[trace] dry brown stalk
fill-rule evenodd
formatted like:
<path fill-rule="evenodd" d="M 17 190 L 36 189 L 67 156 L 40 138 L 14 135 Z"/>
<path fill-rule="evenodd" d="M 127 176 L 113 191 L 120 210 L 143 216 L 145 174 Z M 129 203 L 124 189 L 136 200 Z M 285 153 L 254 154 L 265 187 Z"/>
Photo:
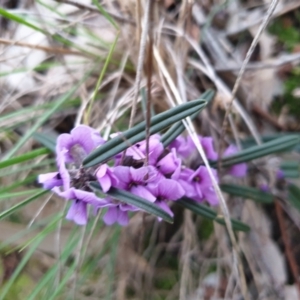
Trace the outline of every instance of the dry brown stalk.
<path fill-rule="evenodd" d="M 300 284 L 299 275 L 300 277 L 299 271 L 291 246 L 287 232 L 284 219 L 283 212 L 281 205 L 278 199 L 275 202 L 275 209 L 277 217 L 279 224 L 281 234 L 284 245 L 285 250 L 286 258 L 291 269 L 294 280 L 298 288 L 299 294 L 300 296 Z"/>

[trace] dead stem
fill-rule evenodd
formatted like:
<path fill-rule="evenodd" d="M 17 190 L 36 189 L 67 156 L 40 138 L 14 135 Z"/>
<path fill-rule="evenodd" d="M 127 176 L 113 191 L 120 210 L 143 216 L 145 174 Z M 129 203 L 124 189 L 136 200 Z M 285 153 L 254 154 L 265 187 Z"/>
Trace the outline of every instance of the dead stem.
<path fill-rule="evenodd" d="M 298 288 L 299 294 L 300 296 L 300 289 L 299 272 L 296 260 L 295 259 L 289 240 L 287 233 L 287 232 L 284 219 L 283 212 L 281 205 L 278 199 L 275 202 L 275 208 L 276 214 L 279 224 L 281 234 L 284 245 L 285 252 L 286 256 L 286 258 L 291 269 L 292 274 L 294 278 L 294 280 Z"/>
<path fill-rule="evenodd" d="M 262 33 L 265 29 L 272 16 L 273 13 L 279 1 L 280 0 L 272 0 L 268 10 L 264 19 L 254 39 L 253 40 L 244 60 L 232 90 L 231 97 L 227 108 L 226 109 L 221 131 L 221 135 L 218 153 L 219 151 L 219 156 L 220 158 L 220 154 L 224 151 L 222 151 L 224 147 L 224 140 L 223 138 L 227 127 L 229 114 L 231 114 L 232 105 L 235 97 L 243 76 L 245 72 L 247 64 L 248 64 L 257 44 Z"/>
<path fill-rule="evenodd" d="M 149 142 L 150 134 L 151 112 L 151 90 L 152 80 L 153 58 L 153 32 L 152 27 L 154 26 L 153 7 L 153 3 L 154 2 L 150 1 L 149 18 L 149 23 L 150 23 L 148 35 L 149 37 L 148 43 L 147 60 L 147 73 L 148 71 L 147 78 L 147 99 L 146 120 L 146 156 L 145 163 L 146 167 L 148 165 L 149 157 Z"/>

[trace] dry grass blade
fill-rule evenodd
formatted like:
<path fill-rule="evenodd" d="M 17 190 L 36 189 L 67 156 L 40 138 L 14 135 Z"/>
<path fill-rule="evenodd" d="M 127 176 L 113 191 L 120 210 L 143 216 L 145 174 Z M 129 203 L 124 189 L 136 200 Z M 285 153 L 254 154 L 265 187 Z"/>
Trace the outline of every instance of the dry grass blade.
<path fill-rule="evenodd" d="M 224 198 L 216 180 L 213 174 L 207 158 L 203 148 L 199 141 L 196 131 L 192 122 L 190 118 L 187 118 L 187 120 L 183 122 L 202 159 L 207 169 L 215 190 L 220 200 L 220 204 L 222 212 L 223 213 L 226 225 L 233 247 L 233 258 L 234 262 L 233 266 L 235 271 L 236 280 L 240 282 L 240 286 L 245 299 L 248 299 L 247 292 L 246 282 L 242 264 L 239 257 L 239 248 L 235 236 L 233 232 L 232 225 L 230 221 L 230 216 L 229 211 Z M 175 98 L 177 103 L 181 105 L 182 100 L 178 91 L 163 61 L 156 47 L 154 47 L 154 56 L 160 68 L 162 73 L 166 79 Z M 175 102 L 172 102 L 172 106 L 176 106 Z"/>
<path fill-rule="evenodd" d="M 134 93 L 134 97 L 132 103 L 132 108 L 128 127 L 131 128 L 133 125 L 133 121 L 136 113 L 137 105 L 137 101 L 139 94 L 140 88 L 143 69 L 143 65 L 145 56 L 147 40 L 148 33 L 149 29 L 150 13 L 151 4 L 151 0 L 147 0 L 144 12 L 144 18 L 142 28 L 141 38 L 140 42 L 139 53 L 136 71 L 136 76 Z"/>
<path fill-rule="evenodd" d="M 233 88 L 232 91 L 232 96 L 227 107 L 222 126 L 222 131 L 221 138 L 220 149 L 222 148 L 224 132 L 225 132 L 227 124 L 227 119 L 229 114 L 230 114 L 233 102 L 239 86 L 240 84 L 248 63 L 250 59 L 262 33 L 265 29 L 272 16 L 273 13 L 279 1 L 280 0 L 272 0 L 272 1 L 266 14 L 265 18 L 262 23 L 254 39 L 253 40 L 244 60 L 241 68 L 239 72 Z"/>

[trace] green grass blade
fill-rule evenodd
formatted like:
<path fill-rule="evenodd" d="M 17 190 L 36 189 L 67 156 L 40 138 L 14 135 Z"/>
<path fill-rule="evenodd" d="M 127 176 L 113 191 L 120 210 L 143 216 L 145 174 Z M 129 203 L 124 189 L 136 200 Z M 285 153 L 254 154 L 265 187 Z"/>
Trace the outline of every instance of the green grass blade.
<path fill-rule="evenodd" d="M 183 197 L 175 202 L 183 207 L 188 209 L 199 215 L 200 215 L 205 218 L 208 219 L 212 220 L 222 225 L 226 225 L 223 217 L 218 215 L 215 211 L 211 209 L 207 206 L 203 204 L 198 203 L 195 201 L 186 197 Z M 235 219 L 231 219 L 232 227 L 234 230 L 239 231 L 249 231 L 250 227 L 247 225 Z"/>
<path fill-rule="evenodd" d="M 288 150 L 292 148 L 300 142 L 300 135 L 289 135 L 291 136 L 286 136 L 255 146 L 248 148 L 228 157 L 222 158 L 221 162 L 223 167 L 227 167 L 244 162 L 246 162 L 262 157 L 272 154 Z M 212 161 L 211 164 L 212 168 L 217 166 L 217 161 Z"/>
<path fill-rule="evenodd" d="M 293 184 L 289 184 L 288 187 L 288 200 L 293 207 L 295 207 L 299 212 L 300 210 L 300 190 L 297 186 Z"/>
<path fill-rule="evenodd" d="M 33 29 L 33 30 L 46 34 L 46 32 L 39 27 L 26 21 L 25 20 L 25 19 L 18 16 L 14 14 L 9 13 L 8 11 L 0 7 L 0 15 L 1 15 L 5 18 L 9 19 L 10 20 L 26 26 Z"/>
<path fill-rule="evenodd" d="M 37 175 L 32 175 L 27 177 L 23 180 L 22 180 L 15 182 L 9 186 L 3 187 L 0 189 L 0 193 L 4 193 L 12 190 L 18 187 L 22 186 L 35 182 Z"/>
<path fill-rule="evenodd" d="M 86 116 L 86 123 L 88 123 L 88 121 L 92 107 L 95 101 L 96 97 L 98 93 L 99 88 L 103 80 L 104 76 L 106 73 L 107 69 L 112 57 L 116 45 L 119 38 L 119 32 L 116 36 L 107 56 L 103 67 L 102 69 L 96 85 L 91 101 L 89 105 L 88 110 Z"/>
<path fill-rule="evenodd" d="M 33 138 L 37 141 L 39 142 L 48 149 L 53 152 L 55 152 L 56 144 L 56 139 L 57 137 L 52 134 L 46 133 L 35 132 L 33 135 Z"/>
<path fill-rule="evenodd" d="M 38 295 L 42 290 L 44 288 L 48 285 L 52 278 L 53 279 L 54 279 L 58 271 L 59 266 L 57 262 L 55 265 L 50 268 L 35 287 L 32 292 L 27 298 L 26 300 L 33 300 L 38 299 L 37 297 Z M 79 240 L 78 236 L 73 234 L 69 239 L 61 254 L 60 261 L 63 265 L 73 252 L 76 246 L 79 242 Z"/>
<path fill-rule="evenodd" d="M 299 162 L 297 161 L 283 161 L 280 166 L 280 168 L 283 172 L 284 178 L 299 178 L 300 176 L 300 169 Z"/>
<path fill-rule="evenodd" d="M 33 159 L 39 156 L 51 153 L 48 149 L 44 148 L 40 148 L 26 153 L 22 155 L 9 159 L 0 162 L 0 169 L 3 168 L 16 164 L 17 164 Z"/>
<path fill-rule="evenodd" d="M 48 190 L 42 190 L 42 191 L 38 193 L 33 196 L 32 196 L 17 204 L 8 209 L 3 212 L 0 213 L 0 220 L 17 211 L 24 206 L 37 199 L 41 196 L 49 192 Z"/>
<path fill-rule="evenodd" d="M 259 203 L 265 204 L 272 203 L 274 202 L 274 198 L 273 195 L 267 192 L 264 192 L 254 188 L 232 184 L 221 184 L 220 186 L 222 191 L 223 191 L 231 195 L 241 197 L 247 199 L 251 199 Z"/>
<path fill-rule="evenodd" d="M 5 300 L 8 292 L 23 269 L 29 260 L 30 258 L 36 250 L 39 244 L 41 243 L 44 238 L 44 236 L 38 239 L 32 244 L 30 248 L 26 253 L 24 257 L 23 257 L 21 261 L 18 265 L 16 269 L 12 275 L 9 279 L 1 289 L 0 296 L 0 300 Z"/>
<path fill-rule="evenodd" d="M 99 1 L 95 0 L 93 0 L 93 4 L 99 9 L 100 13 L 102 13 L 102 14 L 115 28 L 115 29 L 119 30 L 119 28 L 117 24 L 114 20 L 106 11 L 100 4 Z"/>
<path fill-rule="evenodd" d="M 8 199 L 21 197 L 25 196 L 41 191 L 41 189 L 34 189 L 30 190 L 26 190 L 19 192 L 14 192 L 10 193 L 8 192 L 4 193 L 0 193 L 0 201 L 2 200 L 6 200 Z"/>
<path fill-rule="evenodd" d="M 167 222 L 172 223 L 173 223 L 173 218 L 167 213 L 159 207 L 153 203 L 147 200 L 133 194 L 127 191 L 114 188 L 111 188 L 106 194 L 116 199 L 139 208 L 149 213 L 161 218 Z M 90 182 L 90 187 L 95 190 L 97 191 L 97 190 L 102 192 L 101 188 L 97 182 Z"/>
<path fill-rule="evenodd" d="M 86 167 L 90 167 L 94 165 L 98 164 L 104 161 L 126 149 L 130 145 L 134 144 L 144 139 L 146 134 L 145 131 L 146 123 L 145 121 L 138 124 L 132 128 L 124 132 L 120 135 L 110 140 L 103 145 L 98 148 L 89 155 L 84 159 L 83 164 Z M 174 123 L 187 117 L 201 110 L 206 106 L 206 102 L 201 100 L 197 100 L 186 103 L 154 116 L 151 120 L 150 135 L 158 132 Z"/>
<path fill-rule="evenodd" d="M 241 231 L 246 232 L 250 231 L 251 228 L 246 224 L 240 221 L 233 218 L 229 219 L 231 220 L 233 230 L 237 231 Z M 220 224 L 225 226 L 226 225 L 224 217 L 220 216 L 219 216 L 215 218 L 214 221 Z"/>

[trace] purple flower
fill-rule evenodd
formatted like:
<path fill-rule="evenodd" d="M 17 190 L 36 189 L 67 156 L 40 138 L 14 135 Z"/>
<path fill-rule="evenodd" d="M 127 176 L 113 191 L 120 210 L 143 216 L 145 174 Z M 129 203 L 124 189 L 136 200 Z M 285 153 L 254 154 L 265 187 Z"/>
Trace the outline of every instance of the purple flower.
<path fill-rule="evenodd" d="M 162 179 L 156 185 L 152 185 L 149 189 L 150 191 L 155 197 L 156 198 L 155 203 L 157 205 L 164 210 L 173 217 L 173 214 L 169 207 L 165 202 L 169 200 L 173 201 L 177 200 L 183 197 L 185 193 L 184 189 L 183 189 L 179 183 L 174 180 L 170 179 Z"/>
<path fill-rule="evenodd" d="M 61 192 L 58 187 L 54 188 L 53 187 L 53 191 L 62 197 L 68 200 L 72 200 L 73 201 L 70 207 L 66 217 L 69 220 L 73 220 L 76 224 L 81 225 L 86 225 L 88 217 L 87 216 L 87 205 L 89 204 L 93 206 L 98 208 L 103 207 L 110 206 L 110 203 L 105 199 L 101 199 L 97 197 L 94 193 L 72 188 L 66 191 Z"/>
<path fill-rule="evenodd" d="M 195 196 L 195 192 L 194 187 L 192 183 L 192 181 L 190 181 L 190 179 L 194 172 L 194 170 L 185 167 L 183 168 L 182 168 L 178 178 L 177 180 L 180 184 L 182 188 L 183 188 L 185 192 L 185 196 L 192 198 Z"/>
<path fill-rule="evenodd" d="M 111 204 L 103 218 L 104 223 L 107 225 L 111 225 L 115 223 L 117 223 L 122 226 L 126 226 L 129 222 L 128 211 L 138 211 L 139 209 L 130 205 L 123 203 L 119 203 L 116 201 L 117 203 L 114 203 L 114 200 L 110 198 L 107 198 L 107 200 L 110 200 Z"/>
<path fill-rule="evenodd" d="M 218 203 L 218 198 L 214 189 L 213 184 L 208 171 L 206 167 L 204 166 L 200 166 L 188 179 L 188 180 L 192 185 L 193 189 L 191 192 L 192 196 L 190 197 L 197 201 L 202 202 L 205 198 L 209 204 L 213 205 L 217 205 Z M 213 169 L 212 170 L 213 176 L 214 176 L 217 182 L 218 182 L 217 171 Z"/>
<path fill-rule="evenodd" d="M 247 172 L 247 164 L 245 163 L 241 163 L 231 166 L 229 169 L 229 174 L 235 177 L 242 177 L 246 176 Z M 238 152 L 238 148 L 236 146 L 232 145 L 230 145 L 225 151 L 223 155 L 224 157 L 233 155 L 234 154 Z"/>
<path fill-rule="evenodd" d="M 98 181 L 101 186 L 104 193 L 105 193 L 113 186 L 117 186 L 119 182 L 118 178 L 114 175 L 113 171 L 109 168 L 107 164 L 103 164 L 97 169 L 96 176 Z"/>
<path fill-rule="evenodd" d="M 269 192 L 270 190 L 269 185 L 267 183 L 263 183 L 259 185 L 259 189 L 264 192 Z"/>
<path fill-rule="evenodd" d="M 160 136 L 158 135 L 154 135 L 149 137 L 149 150 L 148 157 L 150 166 L 151 165 L 155 165 L 158 159 L 162 154 L 164 152 L 164 148 L 162 143 L 160 141 Z M 144 155 L 145 158 L 146 154 L 146 141 L 142 141 L 141 143 L 135 145 L 139 148 L 139 149 Z"/>
<path fill-rule="evenodd" d="M 149 192 L 145 186 L 149 183 L 155 182 L 159 180 L 159 176 L 158 172 L 154 167 L 150 166 L 146 167 L 142 167 L 138 169 L 134 169 L 133 167 L 118 166 L 114 168 L 114 173 L 119 180 L 118 187 L 125 190 L 129 191 L 134 194 L 150 201 L 151 202 L 155 202 L 155 197 Z"/>
<path fill-rule="evenodd" d="M 177 179 L 179 176 L 181 168 L 181 159 L 178 158 L 176 153 L 176 149 L 174 148 L 172 148 L 170 153 L 169 153 L 161 159 L 160 159 L 156 165 L 157 169 L 164 175 L 172 175 L 171 178 L 173 179 Z"/>
<path fill-rule="evenodd" d="M 57 172 L 50 172 L 52 173 L 40 174 L 38 177 L 38 183 L 39 183 L 43 184 L 43 188 L 46 189 L 51 189 L 55 187 L 58 187 L 63 185 L 63 182 L 59 173 Z"/>
<path fill-rule="evenodd" d="M 56 160 L 58 168 L 59 173 L 61 178 L 64 189 L 66 192 L 70 187 L 70 181 L 71 181 L 69 172 L 66 167 L 66 163 L 75 163 L 76 167 L 79 168 L 84 158 L 94 149 L 105 142 L 99 134 L 93 129 L 84 125 L 80 125 L 72 130 L 70 134 L 62 134 L 58 137 L 56 147 Z"/>
<path fill-rule="evenodd" d="M 182 136 L 178 136 L 170 145 L 169 147 L 171 148 L 175 148 L 178 154 L 184 158 L 186 158 L 192 154 L 195 150 L 196 149 L 194 144 L 190 136 L 186 137 L 186 138 Z"/>
<path fill-rule="evenodd" d="M 213 138 L 211 137 L 200 137 L 200 142 L 208 159 L 212 160 L 216 160 L 218 157 L 218 155 L 214 148 L 213 143 Z"/>
<path fill-rule="evenodd" d="M 62 134 L 57 138 L 56 153 L 58 158 L 60 162 L 63 161 L 66 163 L 76 162 L 74 163 L 80 164 L 87 155 L 98 146 L 105 143 L 104 139 L 97 133 L 97 131 L 85 125 L 80 125 L 71 130 L 70 134 Z"/>
<path fill-rule="evenodd" d="M 279 180 L 284 179 L 284 171 L 280 169 L 279 168 L 276 172 L 276 178 Z"/>

